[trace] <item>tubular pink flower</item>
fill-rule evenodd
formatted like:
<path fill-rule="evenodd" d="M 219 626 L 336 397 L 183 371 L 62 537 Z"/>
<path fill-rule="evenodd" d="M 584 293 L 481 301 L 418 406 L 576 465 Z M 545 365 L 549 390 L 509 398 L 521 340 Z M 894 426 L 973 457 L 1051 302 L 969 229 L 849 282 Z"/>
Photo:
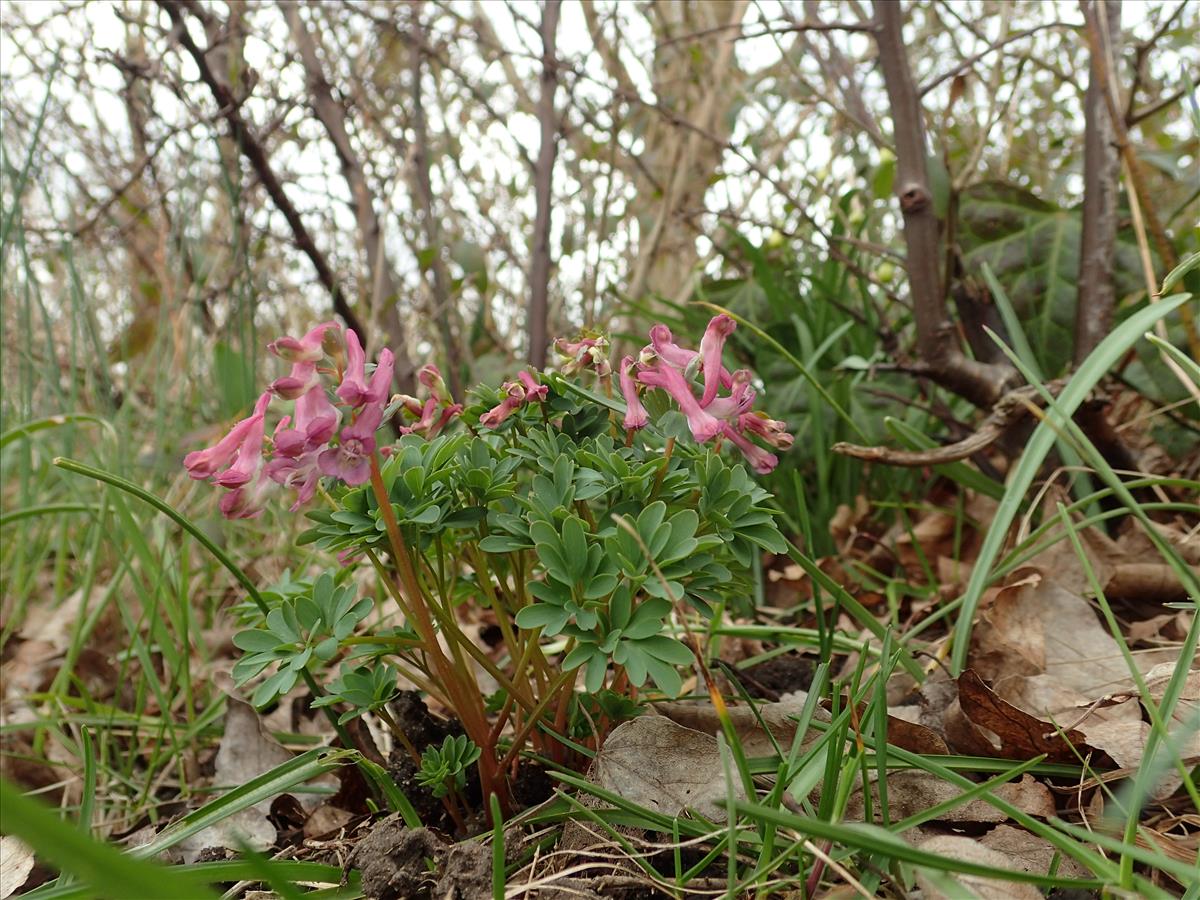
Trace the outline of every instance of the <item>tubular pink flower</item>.
<path fill-rule="evenodd" d="M 656 355 L 670 365 L 681 371 L 687 370 L 697 358 L 699 354 L 695 351 L 689 350 L 681 347 L 674 342 L 672 333 L 666 325 L 661 323 L 653 326 L 650 331 L 651 346 Z"/>
<path fill-rule="evenodd" d="M 263 462 L 262 456 L 265 426 L 265 413 L 270 401 L 270 395 L 266 394 L 266 403 L 261 396 L 249 421 L 251 425 L 246 430 L 238 447 L 236 459 L 232 465 L 224 471 L 212 477 L 212 482 L 223 487 L 236 488 L 247 484 L 256 478 Z"/>
<path fill-rule="evenodd" d="M 318 457 L 318 465 L 323 474 L 340 479 L 351 486 L 362 485 L 370 476 L 370 457 L 376 448 L 375 433 L 382 420 L 382 404 L 372 404 L 365 407 L 352 424 L 342 429 L 338 446 L 322 451 Z"/>
<path fill-rule="evenodd" d="M 224 518 L 231 519 L 255 518 L 262 512 L 272 484 L 260 471 L 258 477 L 252 482 L 228 492 L 220 499 L 218 506 Z"/>
<path fill-rule="evenodd" d="M 723 348 L 726 340 L 736 327 L 736 322 L 728 315 L 720 314 L 710 320 L 700 344 L 700 353 L 704 382 L 704 387 L 701 399 L 701 405 L 707 407 L 715 398 L 721 381 L 722 359 Z"/>
<path fill-rule="evenodd" d="M 794 437 L 788 432 L 786 423 L 771 419 L 761 412 L 746 412 L 739 416 L 737 426 L 739 431 L 758 436 L 774 447 L 780 449 L 788 449 L 794 444 Z"/>
<path fill-rule="evenodd" d="M 270 391 L 282 399 L 289 400 L 295 400 L 320 384 L 320 377 L 314 362 L 298 362 L 293 364 L 292 370 L 288 375 L 275 380 L 270 386 Z"/>
<path fill-rule="evenodd" d="M 291 363 L 299 363 L 303 362 L 314 363 L 318 362 L 326 355 L 325 338 L 326 332 L 331 329 L 341 329 L 337 322 L 329 321 L 316 326 L 300 339 L 289 336 L 283 336 L 268 344 L 267 349 L 277 356 Z"/>
<path fill-rule="evenodd" d="M 687 382 L 679 371 L 664 360 L 659 360 L 653 367 L 641 370 L 638 375 L 639 381 L 652 387 L 659 387 L 671 395 L 687 418 L 688 424 L 695 440 L 702 443 L 711 439 L 722 431 L 723 423 L 701 407 Z"/>
<path fill-rule="evenodd" d="M 548 387 L 545 385 L 540 385 L 534 377 L 527 371 L 523 370 L 518 373 L 518 377 L 524 387 L 525 393 L 525 402 L 544 402 L 548 395 Z"/>
<path fill-rule="evenodd" d="M 184 465 L 190 477 L 194 479 L 207 479 L 229 464 L 248 433 L 255 426 L 256 420 L 264 416 L 272 395 L 267 391 L 258 400 L 251 416 L 239 422 L 215 445 L 206 449 L 189 453 L 184 460 Z"/>
<path fill-rule="evenodd" d="M 353 407 L 357 407 L 365 403 L 368 389 L 364 373 L 365 355 L 357 334 L 348 328 L 346 333 L 347 361 L 342 380 L 335 394 L 344 402 Z"/>
<path fill-rule="evenodd" d="M 327 443 L 332 437 L 340 420 L 340 412 L 330 403 L 323 386 L 318 384 L 297 400 L 294 426 L 287 430 L 281 430 L 289 419 L 282 420 L 274 438 L 275 454 L 293 457 Z"/>
<path fill-rule="evenodd" d="M 411 426 L 400 427 L 400 432 L 404 434 L 418 434 L 430 439 L 436 436 L 449 422 L 453 417 L 461 413 L 463 408 L 461 404 L 451 404 L 441 408 L 436 398 L 431 397 L 417 412 L 418 418 Z"/>
<path fill-rule="evenodd" d="M 418 381 L 429 390 L 432 398 L 436 400 L 439 405 L 449 405 L 454 402 L 437 365 L 429 364 L 420 369 L 418 375 Z"/>
<path fill-rule="evenodd" d="M 496 428 L 525 402 L 526 391 L 524 385 L 518 382 L 506 382 L 501 386 L 505 392 L 505 396 L 502 402 L 480 417 L 479 424 L 484 427 L 491 428 Z"/>
<path fill-rule="evenodd" d="M 566 360 L 559 367 L 559 371 L 566 377 L 589 367 L 593 368 L 597 375 L 604 377 L 611 374 L 611 368 L 607 356 L 609 344 L 603 336 L 594 338 L 583 338 L 573 341 L 561 337 L 555 340 L 554 345 L 555 352 Z"/>
<path fill-rule="evenodd" d="M 778 465 L 778 458 L 773 454 L 754 444 L 728 424 L 725 424 L 723 433 L 743 454 L 756 474 L 762 475 L 769 474 Z"/>
<path fill-rule="evenodd" d="M 756 395 L 749 387 L 752 377 L 750 370 L 742 369 L 732 374 L 731 394 L 726 397 L 717 397 L 704 407 L 711 415 L 727 421 L 733 421 L 750 410 Z"/>
<path fill-rule="evenodd" d="M 637 390 L 637 386 L 630 372 L 635 362 L 631 355 L 626 355 L 621 361 L 618 372 L 619 385 L 627 408 L 623 423 L 624 428 L 628 430 L 635 430 L 644 427 L 648 424 L 648 414 L 640 400 Z"/>
<path fill-rule="evenodd" d="M 294 458 L 276 457 L 267 464 L 265 472 L 268 478 L 286 488 L 297 490 L 297 499 L 290 508 L 290 512 L 296 512 L 314 497 L 321 473 L 318 463 L 319 451 L 314 449 Z"/>
<path fill-rule="evenodd" d="M 394 355 L 390 349 L 384 348 L 380 352 L 376 367 L 367 386 L 366 397 L 366 402 L 370 404 L 385 404 L 390 392 L 394 369 Z"/>

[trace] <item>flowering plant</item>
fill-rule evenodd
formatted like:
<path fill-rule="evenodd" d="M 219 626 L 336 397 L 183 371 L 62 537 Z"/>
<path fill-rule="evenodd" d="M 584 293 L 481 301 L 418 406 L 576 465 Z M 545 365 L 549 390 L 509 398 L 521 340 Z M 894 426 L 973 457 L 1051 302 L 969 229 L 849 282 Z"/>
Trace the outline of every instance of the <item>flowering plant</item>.
<path fill-rule="evenodd" d="M 679 346 L 665 325 L 652 328 L 650 345 L 617 365 L 618 401 L 604 340 L 595 336 L 555 344 L 564 361 L 558 373 L 521 372 L 498 390 L 480 387 L 467 403 L 454 402 L 433 365 L 419 373 L 428 398 L 387 397 L 394 366 L 386 349 L 370 371 L 356 335 L 328 322 L 299 338 L 281 338 L 269 348 L 293 367 L 261 396 L 252 413 L 211 448 L 187 455 L 188 473 L 227 489 L 219 508 L 229 518 L 257 516 L 273 489 L 294 490 L 293 511 L 321 492 L 327 504 L 305 513 L 314 525 L 300 539 L 336 553 L 341 563 L 369 562 L 403 618 L 398 626 L 358 635 L 369 607 L 356 598 L 344 569 L 286 583 L 267 593 L 272 610 L 235 640 L 248 653 L 234 673 L 242 684 L 260 678 L 254 698 L 261 706 L 292 687 L 300 671 L 317 674 L 340 662 L 341 675 L 323 675 L 327 693 L 318 704 L 348 707 L 341 720 L 370 710 L 384 721 L 418 766 L 422 757 L 387 711 L 401 676 L 454 713 L 479 753 L 476 762 L 483 787 L 507 800 L 507 784 L 526 745 L 561 762 L 571 762 L 574 727 L 582 710 L 575 688 L 580 675 L 602 710 L 625 711 L 649 681 L 671 696 L 683 689 L 681 672 L 703 648 L 678 639 L 690 619 L 710 616 L 749 593 L 749 573 L 757 552 L 785 550 L 769 497 L 740 464 L 725 462 L 719 449 L 729 443 L 760 473 L 772 470 L 777 458 L 754 440 L 785 449 L 792 441 L 784 425 L 752 409 L 756 396 L 749 371 L 724 369 L 721 352 L 734 320 L 718 315 L 709 325 L 697 351 Z M 491 654 L 470 639 L 460 624 L 466 608 L 496 624 L 502 648 Z M 276 401 L 294 403 L 267 438 L 266 415 Z M 585 743 L 598 741 L 612 720 L 603 711 Z M 500 687 L 487 697 L 479 683 L 486 676 Z"/>

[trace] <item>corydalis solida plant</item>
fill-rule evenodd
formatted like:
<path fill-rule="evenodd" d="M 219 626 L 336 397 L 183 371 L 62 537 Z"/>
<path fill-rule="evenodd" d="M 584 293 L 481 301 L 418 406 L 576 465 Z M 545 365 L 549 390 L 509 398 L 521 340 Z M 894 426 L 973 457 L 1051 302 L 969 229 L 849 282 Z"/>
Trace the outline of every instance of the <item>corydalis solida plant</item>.
<path fill-rule="evenodd" d="M 628 357 L 617 373 L 627 409 L 611 400 L 611 369 L 597 337 L 557 344 L 566 369 L 600 378 L 606 397 L 556 375 L 523 371 L 499 390 L 481 388 L 475 402 L 456 404 L 432 366 L 419 379 L 430 398 L 384 398 L 391 365 L 385 354 L 371 373 L 356 340 L 332 325 L 271 345 L 293 368 L 217 446 L 188 457 L 189 470 L 233 491 L 253 483 L 263 491 L 288 481 L 271 477 L 282 459 L 306 475 L 291 485 L 309 497 L 322 476 L 332 510 L 319 507 L 306 514 L 317 525 L 298 539 L 337 554 L 343 562 L 369 558 L 403 616 L 403 627 L 356 638 L 362 605 L 332 587 L 348 580 L 335 569 L 314 583 L 270 591 L 279 602 L 253 631 L 240 633 L 236 642 L 247 654 L 235 672 L 240 685 L 276 666 L 254 695 L 260 706 L 295 683 L 295 671 L 343 662 L 342 676 L 324 678 L 329 694 L 318 702 L 349 707 L 342 717 L 372 711 L 390 726 L 388 702 L 399 672 L 456 714 L 480 753 L 477 763 L 484 789 L 504 795 L 525 744 L 561 762 L 574 760 L 572 746 L 597 744 L 614 719 L 578 715 L 578 673 L 600 709 L 619 717 L 648 680 L 666 694 L 678 694 L 693 653 L 676 638 L 681 617 L 704 616 L 746 595 L 755 553 L 785 550 L 768 496 L 739 466 L 727 466 L 714 450 L 737 437 L 762 456 L 771 456 L 749 440 L 757 434 L 781 442 L 782 422 L 753 431 L 753 394 L 749 372 L 723 370 L 720 357 L 732 321 L 717 319 L 698 351 L 684 349 L 659 327 L 636 363 Z M 500 629 L 505 655 L 496 660 L 461 633 L 460 615 L 471 607 L 488 607 Z M 649 415 L 641 398 L 657 390 L 677 402 L 697 443 L 671 438 L 683 421 Z M 378 430 L 394 410 L 410 417 L 399 440 L 381 440 Z M 485 704 L 474 666 L 500 684 L 501 696 Z M 295 403 L 269 438 L 265 422 L 268 406 Z M 553 653 L 542 645 L 545 638 L 557 639 Z M 572 730 L 595 721 L 596 732 Z"/>

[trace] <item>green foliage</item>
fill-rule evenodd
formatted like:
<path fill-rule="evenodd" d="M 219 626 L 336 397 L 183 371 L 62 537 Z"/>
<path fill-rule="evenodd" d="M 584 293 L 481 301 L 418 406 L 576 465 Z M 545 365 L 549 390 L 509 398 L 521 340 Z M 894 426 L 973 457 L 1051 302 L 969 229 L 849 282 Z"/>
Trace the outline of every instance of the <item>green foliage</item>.
<path fill-rule="evenodd" d="M 599 689 L 610 661 L 625 668 L 633 685 L 642 686 L 648 677 L 668 693 L 677 693 L 682 682 L 674 667 L 690 664 L 691 653 L 665 630 L 675 599 L 709 614 L 716 602 L 748 595 L 748 573 L 758 551 L 785 552 L 770 495 L 738 464 L 731 465 L 707 449 L 677 446 L 671 458 L 664 458 L 662 437 L 622 447 L 606 432 L 608 412 L 582 397 L 556 394 L 548 404 L 560 418 L 554 425 L 515 415 L 507 435 L 446 434 L 427 442 L 411 436 L 403 438 L 381 472 L 394 515 L 409 546 L 420 550 L 433 570 L 444 571 L 482 559 L 475 577 L 493 572 L 497 581 L 489 593 L 505 595 L 508 576 L 520 573 L 523 590 L 503 610 L 518 628 L 569 638 L 573 645 L 562 663 L 568 671 L 583 666 L 588 690 Z M 343 553 L 374 552 L 387 546 L 384 516 L 369 484 L 338 494 L 340 510 L 307 513 L 315 525 L 300 541 Z M 292 637 L 286 613 L 272 613 L 281 630 L 253 639 L 256 666 L 302 653 L 307 645 Z M 637 538 L 616 525 L 618 517 L 631 519 Z"/>
<path fill-rule="evenodd" d="M 344 668 L 340 676 L 328 685 L 328 693 L 312 702 L 314 707 L 319 707 L 342 703 L 351 707 L 339 716 L 339 723 L 342 724 L 367 712 L 379 710 L 395 697 L 397 689 L 397 674 L 395 669 L 377 660 L 374 665 L 362 666 L 354 668 Z"/>
<path fill-rule="evenodd" d="M 253 704 L 262 707 L 293 688 L 303 670 L 317 663 L 326 664 L 337 654 L 343 640 L 351 635 L 373 606 L 369 599 L 357 599 L 353 586 L 336 586 L 333 575 L 325 572 L 311 585 L 311 591 L 295 590 L 297 585 L 288 581 L 288 589 L 279 594 L 279 602 L 264 616 L 260 626 L 238 632 L 233 643 L 247 654 L 234 666 L 233 675 L 236 684 L 243 685 L 272 665 L 277 665 L 276 671 L 257 686 L 252 696 Z"/>
<path fill-rule="evenodd" d="M 1082 222 L 1080 209 L 1064 209 L 1017 186 L 992 181 L 966 189 L 959 205 L 960 239 L 969 269 L 982 280 L 982 266 L 988 264 L 1010 297 L 1042 371 L 1054 378 L 1071 362 L 1078 287 Z M 1117 242 L 1114 260 L 1114 281 L 1118 298 L 1144 289 L 1137 248 L 1131 237 Z"/>
<path fill-rule="evenodd" d="M 447 735 L 440 747 L 430 746 L 422 753 L 420 769 L 417 774 L 418 783 L 431 790 L 435 797 L 443 797 L 452 791 L 459 792 L 465 787 L 467 768 L 481 757 L 481 749 L 464 735 L 452 736 Z"/>

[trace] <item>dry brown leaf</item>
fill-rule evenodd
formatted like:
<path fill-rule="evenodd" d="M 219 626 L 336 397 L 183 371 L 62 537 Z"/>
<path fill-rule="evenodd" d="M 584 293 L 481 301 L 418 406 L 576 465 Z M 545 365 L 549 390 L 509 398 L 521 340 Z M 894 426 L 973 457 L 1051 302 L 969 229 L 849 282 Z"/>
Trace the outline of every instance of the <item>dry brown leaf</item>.
<path fill-rule="evenodd" d="M 794 717 L 799 715 L 806 701 L 806 693 L 798 690 L 776 702 L 756 705 L 757 713 L 747 706 L 731 707 L 727 710 L 731 721 L 741 740 L 746 755 L 750 757 L 773 755 L 776 750 L 771 738 L 759 723 L 758 715 L 765 722 L 776 742 L 784 750 L 790 748 L 796 729 Z M 686 728 L 712 735 L 721 732 L 721 724 L 713 707 L 706 703 L 665 702 L 654 704 L 654 709 L 663 716 Z M 819 707 L 814 712 L 814 720 L 826 722 L 830 721 L 829 714 Z M 819 735 L 805 737 L 804 745 L 816 739 Z"/>
<path fill-rule="evenodd" d="M 1030 715 L 997 696 L 972 669 L 966 669 L 958 679 L 960 721 L 956 720 L 952 735 L 951 723 L 947 721 L 947 733 L 959 750 L 979 755 L 1000 755 L 1007 759 L 1024 760 L 1043 754 L 1052 762 L 1077 762 L 1079 755 L 1097 754 L 1099 758 L 1094 761 L 1103 764 L 1112 764 L 1110 760 L 1088 745 L 1081 732 L 1066 728 L 1060 736 L 1052 724 Z"/>
<path fill-rule="evenodd" d="M 600 751 L 593 760 L 590 777 L 593 782 L 638 805 L 674 816 L 690 808 L 715 821 L 725 821 L 726 781 L 716 739 L 712 735 L 685 727 L 666 717 L 646 715 L 623 723 L 610 733 Z M 746 799 L 741 784 L 736 782 L 733 789 L 737 798 Z"/>
<path fill-rule="evenodd" d="M 923 869 L 917 867 L 916 878 L 927 900 L 958 900 L 962 897 L 973 895 L 981 900 L 1042 900 L 1042 893 L 1032 884 L 999 880 L 964 874 L 949 874 L 965 889 L 961 893 L 947 894 L 938 887 Z M 1003 853 L 985 846 L 980 842 L 970 838 L 956 835 L 942 835 L 928 839 L 919 845 L 919 849 L 952 859 L 1005 869 L 1013 869 L 1012 861 Z"/>
<path fill-rule="evenodd" d="M 327 804 L 315 809 L 305 822 L 303 830 L 305 839 L 314 839 L 335 833 L 355 818 L 349 811 Z"/>
<path fill-rule="evenodd" d="M 983 615 L 972 636 L 971 667 L 1002 693 L 1005 679 L 1021 676 L 1048 675 L 1058 685 L 1093 699 L 1123 688 L 1129 683 L 1130 673 L 1117 643 L 1098 617 L 1090 602 L 1041 573 L 1038 579 L 1023 578 L 1021 582 L 1001 591 Z M 1163 655 L 1139 654 L 1136 660 L 1144 670 L 1163 660 Z M 1026 710 L 1036 715 L 1043 711 Z"/>
<path fill-rule="evenodd" d="M 888 774 L 887 787 L 889 816 L 894 821 L 904 819 L 960 796 L 963 792 L 961 788 L 930 773 L 913 770 L 902 770 Z M 1026 774 L 1020 781 L 1000 785 L 992 793 L 1030 815 L 1046 818 L 1055 815 L 1056 809 L 1053 796 L 1047 787 Z M 1008 820 L 1008 814 L 981 799 L 974 799 L 940 814 L 934 821 L 953 823 L 1001 823 Z M 864 821 L 865 813 L 862 790 L 858 789 L 850 796 L 844 817 L 845 821 Z M 878 810 L 880 806 L 877 784 L 872 783 L 872 809 Z"/>
<path fill-rule="evenodd" d="M 1072 859 L 1064 856 L 1049 842 L 1021 828 L 1002 823 L 978 839 L 983 846 L 1003 854 L 1009 860 L 1009 867 L 1042 875 L 1048 874 L 1057 856 L 1058 865 L 1056 875 L 1067 878 L 1091 878 L 1091 873 Z"/>
<path fill-rule="evenodd" d="M 5 900 L 24 885 L 35 865 L 35 857 L 33 849 L 15 835 L 0 835 L 0 900 Z"/>

